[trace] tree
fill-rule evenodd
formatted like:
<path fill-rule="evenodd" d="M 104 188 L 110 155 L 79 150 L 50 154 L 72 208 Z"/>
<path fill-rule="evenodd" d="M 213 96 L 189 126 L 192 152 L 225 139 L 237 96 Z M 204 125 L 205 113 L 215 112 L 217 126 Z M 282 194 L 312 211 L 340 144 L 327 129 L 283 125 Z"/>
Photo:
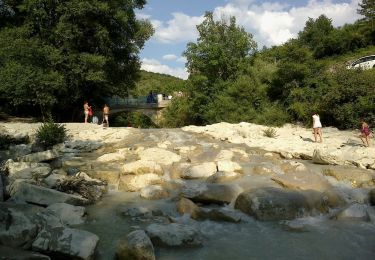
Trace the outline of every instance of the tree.
<path fill-rule="evenodd" d="M 334 29 L 331 18 L 330 20 L 326 15 L 320 15 L 317 19 L 309 18 L 305 25 L 304 29 L 300 32 L 299 33 L 299 40 L 305 45 L 309 46 L 312 50 L 320 43 L 321 39 L 330 34 Z"/>
<path fill-rule="evenodd" d="M 44 109 L 60 111 L 75 107 L 85 99 L 97 100 L 104 96 L 119 95 L 125 95 L 135 84 L 140 66 L 138 54 L 145 42 L 151 35 L 153 31 L 151 24 L 147 21 L 136 19 L 134 9 L 144 7 L 145 0 L 69 0 L 65 1 L 55 0 L 6 0 L 0 2 L 0 9 L 8 12 L 1 11 L 0 34 L 0 72 L 0 98 L 12 106 L 40 106 Z M 17 96 L 17 102 L 14 102 L 13 96 Z M 20 43 L 22 47 L 16 47 Z M 24 74 L 21 68 L 25 68 Z M 30 98 L 34 96 L 41 98 Z"/>
<path fill-rule="evenodd" d="M 363 15 L 367 21 L 371 23 L 371 27 L 373 31 L 374 30 L 375 22 L 375 0 L 361 0 L 363 1 L 358 3 L 358 4 L 360 8 L 357 10 L 359 14 Z"/>

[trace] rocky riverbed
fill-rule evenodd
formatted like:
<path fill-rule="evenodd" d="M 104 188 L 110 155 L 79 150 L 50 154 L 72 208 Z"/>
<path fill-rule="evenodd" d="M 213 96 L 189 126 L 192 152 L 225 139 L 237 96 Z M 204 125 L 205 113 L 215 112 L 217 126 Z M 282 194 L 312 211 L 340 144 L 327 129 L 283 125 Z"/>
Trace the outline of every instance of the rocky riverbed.
<path fill-rule="evenodd" d="M 324 144 L 313 144 L 311 130 L 289 125 L 276 129 L 278 135 L 274 138 L 263 137 L 263 131 L 266 127 L 247 123 L 233 124 L 222 123 L 203 127 L 190 126 L 180 129 L 159 129 L 105 128 L 90 124 L 66 124 L 70 140 L 44 152 L 33 142 L 38 124 L 0 123 L 0 131 L 10 136 L 15 143 L 0 152 L 3 162 L 0 188 L 0 231 L 0 255 L 7 257 L 17 255 L 21 259 L 56 259 L 113 259 L 116 254 L 119 259 L 226 259 L 273 258 L 345 258 L 370 259 L 375 257 L 375 207 L 375 149 L 362 147 L 356 132 L 324 129 Z"/>

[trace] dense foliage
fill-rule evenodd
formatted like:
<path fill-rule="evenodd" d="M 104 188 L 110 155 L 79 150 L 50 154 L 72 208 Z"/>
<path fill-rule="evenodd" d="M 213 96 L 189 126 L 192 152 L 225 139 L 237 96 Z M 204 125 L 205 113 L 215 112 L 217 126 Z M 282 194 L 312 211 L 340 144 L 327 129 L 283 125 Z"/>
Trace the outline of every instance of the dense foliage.
<path fill-rule="evenodd" d="M 138 54 L 143 45 L 153 32 L 151 24 L 147 21 L 136 19 L 134 10 L 144 7 L 145 0 L 70 0 L 66 1 L 50 0 L 1 0 L 0 8 L 0 101 L 13 111 L 17 110 L 22 112 L 31 113 L 37 109 L 46 114 L 52 111 L 60 112 L 65 111 L 71 114 L 71 109 L 76 107 L 80 109 L 84 100 L 98 100 L 102 97 L 114 94 L 124 96 L 134 86 L 137 79 L 140 65 Z"/>
<path fill-rule="evenodd" d="M 358 12 L 365 17 L 355 23 L 336 28 L 332 25 L 332 20 L 322 14 L 316 19 L 309 18 L 303 30 L 293 39 L 282 45 L 255 51 L 255 43 L 250 35 L 237 25 L 235 19 L 231 18 L 227 21 L 214 21 L 211 13 L 206 14 L 205 20 L 198 26 L 199 36 L 196 43 L 189 43 L 185 52 L 190 77 L 186 83 L 187 97 L 181 100 L 174 100 L 172 105 L 164 113 L 164 125 L 175 127 L 190 124 L 205 124 L 223 121 L 234 123 L 244 121 L 273 125 L 280 125 L 287 122 L 301 122 L 310 126 L 312 114 L 318 112 L 321 116 L 323 124 L 346 128 L 358 127 L 360 118 L 364 118 L 371 124 L 375 124 L 375 70 L 347 69 L 347 63 L 364 56 L 375 54 L 374 0 L 364 0 L 359 6 Z"/>
<path fill-rule="evenodd" d="M 134 111 L 136 112 L 125 112 L 113 115 L 110 120 L 111 124 L 111 126 L 116 127 L 125 127 L 146 128 L 154 128 L 158 127 L 149 117 L 145 115 L 140 112 Z"/>
<path fill-rule="evenodd" d="M 48 121 L 44 123 L 37 129 L 36 136 L 37 143 L 41 145 L 45 148 L 49 148 L 56 144 L 58 144 L 64 142 L 67 138 L 67 131 L 64 125 L 62 124 L 55 123 L 51 120 Z"/>

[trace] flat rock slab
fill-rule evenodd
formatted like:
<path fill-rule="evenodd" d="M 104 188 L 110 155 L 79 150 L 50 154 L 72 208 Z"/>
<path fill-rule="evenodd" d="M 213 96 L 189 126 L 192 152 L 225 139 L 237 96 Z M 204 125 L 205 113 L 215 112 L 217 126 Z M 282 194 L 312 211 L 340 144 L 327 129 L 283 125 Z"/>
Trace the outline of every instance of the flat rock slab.
<path fill-rule="evenodd" d="M 139 156 L 141 160 L 148 161 L 153 161 L 163 165 L 170 165 L 175 162 L 181 161 L 181 157 L 177 154 L 164 149 L 154 147 L 154 148 L 145 149 L 145 150 L 139 152 Z"/>
<path fill-rule="evenodd" d="M 79 206 L 74 206 L 69 204 L 63 203 L 56 203 L 47 207 L 47 209 L 53 212 L 58 216 L 60 217 L 62 223 L 66 225 L 76 225 L 81 224 L 85 222 L 85 217 L 86 211 L 85 207 Z"/>
<path fill-rule="evenodd" d="M 78 195 L 74 195 L 65 193 L 39 186 L 31 184 L 18 180 L 11 185 L 10 190 L 10 196 L 15 199 L 19 199 L 27 202 L 32 203 L 39 205 L 47 206 L 56 203 L 66 203 L 74 205 L 84 205 L 88 204 L 88 200 Z"/>
<path fill-rule="evenodd" d="M 38 162 L 49 161 L 58 158 L 59 155 L 58 152 L 57 152 L 53 150 L 49 150 L 45 151 L 36 153 L 29 154 L 18 158 L 18 161 L 23 162 Z"/>
<path fill-rule="evenodd" d="M 336 180 L 341 181 L 346 181 L 350 183 L 354 188 L 358 187 L 367 186 L 375 186 L 375 173 L 371 170 L 360 169 L 351 167 L 339 166 L 334 167 L 336 168 L 328 168 L 323 170 L 323 174 L 326 176 L 330 176 L 335 178 Z"/>
<path fill-rule="evenodd" d="M 95 250 L 98 242 L 100 238 L 96 235 L 87 231 L 75 229 L 60 227 L 55 228 L 42 230 L 38 235 L 32 245 L 33 250 L 48 254 L 52 254 L 56 255 L 60 257 L 87 260 L 93 259 Z"/>
<path fill-rule="evenodd" d="M 11 160 L 7 160 L 5 164 L 5 169 L 8 174 L 9 177 L 22 170 L 30 168 L 45 167 L 49 167 L 49 164 L 47 163 L 42 163 L 24 162 L 14 162 L 14 161 L 10 159 Z"/>
<path fill-rule="evenodd" d="M 153 244 L 160 246 L 171 247 L 184 247 L 199 246 L 203 244 L 203 239 L 201 234 L 198 229 L 191 226 L 174 223 L 170 224 L 151 224 L 146 228 L 146 232 L 150 238 Z"/>

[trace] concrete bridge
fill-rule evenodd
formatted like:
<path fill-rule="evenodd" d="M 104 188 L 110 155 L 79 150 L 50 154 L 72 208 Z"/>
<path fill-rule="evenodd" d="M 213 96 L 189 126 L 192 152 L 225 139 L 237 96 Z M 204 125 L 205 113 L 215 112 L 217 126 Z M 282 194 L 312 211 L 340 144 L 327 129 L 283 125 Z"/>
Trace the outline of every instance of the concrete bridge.
<path fill-rule="evenodd" d="M 171 100 L 169 99 L 163 99 L 163 96 L 160 94 L 153 98 L 150 98 L 150 96 L 132 97 L 122 98 L 114 96 L 110 98 L 105 98 L 105 101 L 110 108 L 111 114 L 114 114 L 122 112 L 130 112 L 137 111 L 149 117 L 153 122 L 158 123 L 161 118 L 163 108 L 164 109 L 170 104 Z"/>

